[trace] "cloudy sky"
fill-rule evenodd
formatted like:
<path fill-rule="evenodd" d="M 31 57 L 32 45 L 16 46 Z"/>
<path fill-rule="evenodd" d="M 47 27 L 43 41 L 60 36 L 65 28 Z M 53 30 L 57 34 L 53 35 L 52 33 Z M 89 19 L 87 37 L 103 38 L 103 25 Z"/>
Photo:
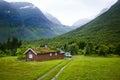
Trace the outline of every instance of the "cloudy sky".
<path fill-rule="evenodd" d="M 58 18 L 58 20 L 60 20 L 63 24 L 67 25 L 71 25 L 78 20 L 86 18 L 90 18 L 88 19 L 92 18 L 99 13 L 100 13 L 101 10 L 105 8 L 109 8 L 118 0 L 5 0 L 10 2 L 14 1 L 15 2 L 30 2 L 32 3 L 38 7 L 44 12 L 47 12 Z"/>

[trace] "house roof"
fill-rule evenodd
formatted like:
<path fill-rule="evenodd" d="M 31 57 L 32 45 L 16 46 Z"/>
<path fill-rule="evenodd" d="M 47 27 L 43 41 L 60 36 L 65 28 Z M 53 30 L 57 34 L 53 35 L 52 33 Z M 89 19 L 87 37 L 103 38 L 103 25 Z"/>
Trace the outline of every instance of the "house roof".
<path fill-rule="evenodd" d="M 45 47 L 41 48 L 35 48 L 33 49 L 36 53 L 41 54 L 52 52 L 57 52 L 57 50 L 53 50 L 49 48 L 43 48 Z"/>
<path fill-rule="evenodd" d="M 51 52 L 57 52 L 57 50 L 53 50 L 49 48 L 33 48 L 35 49 L 30 48 L 23 53 L 26 54 L 30 49 L 34 54 L 38 55 L 36 54 L 43 54 Z"/>
<path fill-rule="evenodd" d="M 38 54 L 31 48 L 30 48 L 28 49 L 23 53 L 25 54 L 30 50 L 36 55 Z"/>

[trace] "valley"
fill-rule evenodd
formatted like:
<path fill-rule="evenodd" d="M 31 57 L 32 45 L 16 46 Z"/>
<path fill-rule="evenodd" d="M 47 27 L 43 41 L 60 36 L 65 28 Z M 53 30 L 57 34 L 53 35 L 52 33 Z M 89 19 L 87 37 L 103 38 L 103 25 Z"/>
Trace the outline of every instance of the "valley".
<path fill-rule="evenodd" d="M 27 2 L 9 2 L 2 0 L 0 0 L 0 80 L 56 80 L 120 80 L 120 24 L 120 0 L 119 0 L 113 5 L 109 8 L 103 8 L 102 10 L 93 20 L 88 18 L 80 19 L 71 26 L 64 25 L 58 20 L 59 16 L 55 17 L 50 13 L 45 12 L 37 6 L 35 4 Z M 62 17 L 61 20 L 68 18 L 68 22 L 72 19 L 74 20 L 73 16 L 67 17 L 67 13 L 66 17 Z M 59 12 L 55 5 L 52 5 L 52 10 L 57 10 L 53 13 Z M 74 7 L 66 9 L 69 11 Z M 61 14 L 65 15 L 65 10 Z M 82 10 L 75 9 L 79 12 Z M 77 5 L 79 3 L 74 3 Z M 46 6 L 51 6 L 49 5 L 44 5 Z M 61 8 L 59 5 L 59 9 Z M 73 13 L 68 13 L 71 14 Z"/>

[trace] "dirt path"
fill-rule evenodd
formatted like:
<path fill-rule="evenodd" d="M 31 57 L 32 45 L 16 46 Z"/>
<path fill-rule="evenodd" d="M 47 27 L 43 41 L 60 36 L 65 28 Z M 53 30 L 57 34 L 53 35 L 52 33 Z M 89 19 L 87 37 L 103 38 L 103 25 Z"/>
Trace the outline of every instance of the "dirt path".
<path fill-rule="evenodd" d="M 63 65 L 61 64 L 65 62 L 63 62 L 59 64 L 53 68 L 45 74 L 37 79 L 37 80 L 41 80 L 51 73 L 53 71 L 55 71 L 53 70 L 57 68 L 61 65 Z M 71 60 L 71 58 L 68 63 L 61 68 L 60 71 L 50 80 L 55 80 L 57 76 L 61 73 Z"/>
<path fill-rule="evenodd" d="M 62 67 L 59 71 L 51 80 L 56 80 L 56 79 L 60 74 L 68 65 L 71 61 L 73 59 L 70 59 L 68 63 Z"/>

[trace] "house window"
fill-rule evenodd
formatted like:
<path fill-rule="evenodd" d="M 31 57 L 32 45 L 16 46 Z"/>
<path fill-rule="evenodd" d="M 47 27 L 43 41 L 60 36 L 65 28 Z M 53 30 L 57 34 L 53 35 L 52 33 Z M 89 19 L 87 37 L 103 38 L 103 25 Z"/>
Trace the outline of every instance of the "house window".
<path fill-rule="evenodd" d="M 50 56 L 52 56 L 52 53 L 50 53 Z"/>
<path fill-rule="evenodd" d="M 32 59 L 33 57 L 33 55 L 31 54 L 29 54 L 29 58 Z"/>
<path fill-rule="evenodd" d="M 57 53 L 54 54 L 57 56 Z"/>

